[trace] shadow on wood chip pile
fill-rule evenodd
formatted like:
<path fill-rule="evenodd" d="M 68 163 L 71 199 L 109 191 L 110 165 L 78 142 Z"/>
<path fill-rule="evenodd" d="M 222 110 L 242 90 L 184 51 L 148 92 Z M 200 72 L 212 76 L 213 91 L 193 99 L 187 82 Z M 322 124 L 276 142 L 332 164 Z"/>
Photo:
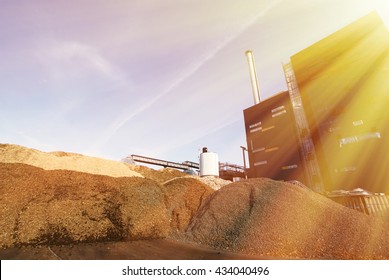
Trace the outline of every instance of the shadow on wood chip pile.
<path fill-rule="evenodd" d="M 306 189 L 283 182 L 261 178 L 233 183 L 212 194 L 197 212 L 188 228 L 187 235 L 192 241 L 206 245 L 216 249 L 221 249 L 250 254 L 259 254 L 263 256 L 276 256 L 280 258 L 327 259 L 389 259 L 389 226 L 387 221 L 374 217 L 368 216 L 340 205 L 321 195 Z"/>

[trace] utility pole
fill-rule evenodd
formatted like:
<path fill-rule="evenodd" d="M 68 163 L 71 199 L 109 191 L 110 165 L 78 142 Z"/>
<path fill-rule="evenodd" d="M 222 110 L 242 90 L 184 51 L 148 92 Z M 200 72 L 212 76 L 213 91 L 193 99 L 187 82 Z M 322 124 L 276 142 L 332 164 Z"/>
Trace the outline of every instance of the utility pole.
<path fill-rule="evenodd" d="M 247 179 L 246 164 L 245 150 L 246 152 L 247 150 L 247 148 L 243 146 L 240 146 L 240 147 L 242 150 L 243 155 L 244 171 L 245 175 L 245 179 Z"/>

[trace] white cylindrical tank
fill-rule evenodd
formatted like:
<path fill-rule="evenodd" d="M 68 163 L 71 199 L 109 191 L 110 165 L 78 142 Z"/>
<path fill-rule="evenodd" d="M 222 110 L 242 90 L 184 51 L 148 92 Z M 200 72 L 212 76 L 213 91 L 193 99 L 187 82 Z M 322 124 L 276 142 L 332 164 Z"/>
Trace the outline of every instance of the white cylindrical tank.
<path fill-rule="evenodd" d="M 219 175 L 219 165 L 218 154 L 213 152 L 208 152 L 207 148 L 203 148 L 203 152 L 200 155 L 200 175 L 201 177 L 206 176 L 214 176 L 218 177 Z"/>

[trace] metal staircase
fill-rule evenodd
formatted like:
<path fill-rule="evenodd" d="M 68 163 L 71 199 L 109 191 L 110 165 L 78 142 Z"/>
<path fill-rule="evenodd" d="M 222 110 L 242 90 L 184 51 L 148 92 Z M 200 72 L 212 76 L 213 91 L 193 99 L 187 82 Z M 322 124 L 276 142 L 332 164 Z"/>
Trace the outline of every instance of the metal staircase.
<path fill-rule="evenodd" d="M 296 126 L 298 134 L 298 138 L 300 149 L 300 153 L 302 158 L 307 181 L 308 187 L 313 190 L 320 193 L 324 192 L 324 188 L 322 179 L 310 131 L 306 118 L 302 103 L 301 97 L 294 72 L 291 63 L 283 64 L 284 72 L 294 113 L 296 121 Z"/>

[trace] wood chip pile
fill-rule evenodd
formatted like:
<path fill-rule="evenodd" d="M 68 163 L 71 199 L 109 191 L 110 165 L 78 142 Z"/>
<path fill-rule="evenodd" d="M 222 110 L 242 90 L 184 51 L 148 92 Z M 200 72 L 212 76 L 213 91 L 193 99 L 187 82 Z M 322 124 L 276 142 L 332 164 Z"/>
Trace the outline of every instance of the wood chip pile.
<path fill-rule="evenodd" d="M 230 182 L 232 181 L 222 179 L 217 177 L 209 176 L 202 177 L 196 176 L 192 176 L 190 177 L 194 178 L 207 185 L 214 190 L 218 190 L 223 187 L 233 182 Z"/>
<path fill-rule="evenodd" d="M 202 178 L 190 176 L 172 169 L 153 170 L 149 168 L 62 152 L 46 153 L 14 145 L 0 144 L 0 248 L 10 248 L 22 245 L 53 245 L 170 238 L 215 249 L 273 258 L 332 259 L 389 259 L 389 217 L 380 218 L 368 216 L 340 205 L 308 189 L 287 183 L 262 178 L 242 181 L 234 183 L 211 177 Z"/>
<path fill-rule="evenodd" d="M 155 181 L 162 184 L 169 180 L 179 177 L 183 177 L 188 175 L 178 170 L 177 170 L 169 168 L 165 168 L 157 170 L 152 169 L 145 166 L 137 165 L 129 165 L 129 168 L 134 171 L 140 174 L 144 177 Z"/>
<path fill-rule="evenodd" d="M 46 170 L 71 170 L 114 177 L 143 177 L 142 175 L 128 168 L 129 164 L 122 162 L 86 156 L 78 154 L 61 152 L 55 152 L 47 153 L 37 150 L 11 144 L 0 144 L 0 162 L 7 163 L 22 163 L 42 168 Z"/>
<path fill-rule="evenodd" d="M 70 243 L 107 241 L 127 239 L 150 239 L 167 237 L 170 232 L 169 218 L 166 209 L 164 195 L 159 184 L 151 180 L 135 177 L 128 177 L 116 178 L 65 170 L 53 170 L 49 171 L 23 164 L 0 163 L 0 229 L 0 247 L 6 247 L 27 244 L 66 244 Z"/>
<path fill-rule="evenodd" d="M 107 161 L 64 152 L 46 153 L 14 145 L 0 145 L 0 247 L 7 247 L 36 244 L 70 244 L 84 242 L 94 242 L 165 238 L 173 233 L 176 235 L 184 230 L 201 203 L 213 190 L 206 185 L 192 178 L 185 178 L 186 174 L 172 169 L 153 170 L 146 167 L 124 165 L 126 172 L 121 169 L 119 162 Z M 46 170 L 32 165 L 24 164 L 25 162 L 46 167 L 56 167 L 70 170 Z M 95 175 L 97 167 L 103 169 L 97 173 L 108 173 L 112 176 Z M 129 168 L 139 170 L 146 178 Z M 114 177 L 119 174 L 136 176 Z M 85 172 L 72 171 L 79 168 Z M 79 163 L 83 163 L 81 169 Z"/>
<path fill-rule="evenodd" d="M 351 210 L 307 189 L 282 182 L 262 178 L 233 183 L 212 194 L 197 212 L 188 228 L 187 236 L 192 241 L 210 246 L 214 248 L 252 254 L 282 258 L 327 259 L 389 259 L 389 230 L 388 222 Z"/>
<path fill-rule="evenodd" d="M 207 197 L 214 192 L 212 189 L 205 184 L 195 179 L 191 178 L 182 177 L 170 180 L 164 184 L 163 191 L 165 195 L 165 201 L 170 217 L 170 225 L 173 231 L 172 233 L 179 233 L 184 231 L 187 227 L 194 214 L 196 213 L 200 206 Z"/>

